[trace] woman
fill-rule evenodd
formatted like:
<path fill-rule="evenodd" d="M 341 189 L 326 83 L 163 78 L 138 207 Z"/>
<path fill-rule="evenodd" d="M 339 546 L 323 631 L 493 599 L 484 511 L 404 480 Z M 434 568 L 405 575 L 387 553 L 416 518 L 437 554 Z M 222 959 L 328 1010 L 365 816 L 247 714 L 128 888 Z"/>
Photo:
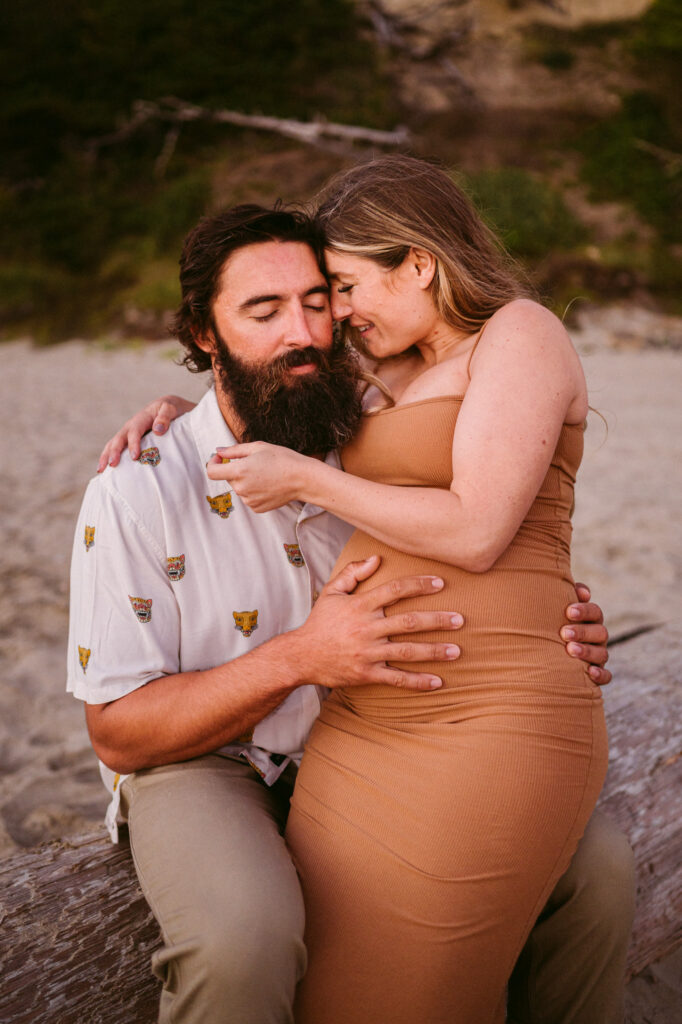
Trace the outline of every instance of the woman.
<path fill-rule="evenodd" d="M 444 678 L 442 690 L 426 693 L 375 686 L 336 691 L 326 702 L 307 744 L 286 833 L 301 876 L 307 911 L 306 936 L 310 959 L 296 1009 L 300 1024 L 373 1024 L 377 1021 L 482 1024 L 504 1020 L 506 982 L 529 930 L 558 878 L 566 869 L 598 796 L 606 769 L 606 741 L 600 694 L 582 664 L 567 662 L 554 627 L 572 596 L 569 519 L 587 409 L 587 392 L 579 360 L 558 320 L 527 298 L 467 200 L 442 171 L 409 157 L 389 157 L 344 173 L 327 188 L 318 214 L 327 236 L 333 315 L 346 324 L 352 340 L 378 361 L 392 397 L 386 402 L 380 388 L 367 397 L 377 406 L 343 454 L 345 474 L 305 456 L 256 442 L 220 452 L 207 471 L 213 479 L 225 479 L 254 510 L 265 511 L 297 498 L 326 507 L 357 527 L 338 563 L 381 553 L 380 580 L 416 572 L 440 575 L 455 589 L 465 620 L 457 670 L 427 665 Z M 405 612 L 413 605 L 403 600 L 391 612 Z M 433 595 L 434 609 L 448 598 Z"/>

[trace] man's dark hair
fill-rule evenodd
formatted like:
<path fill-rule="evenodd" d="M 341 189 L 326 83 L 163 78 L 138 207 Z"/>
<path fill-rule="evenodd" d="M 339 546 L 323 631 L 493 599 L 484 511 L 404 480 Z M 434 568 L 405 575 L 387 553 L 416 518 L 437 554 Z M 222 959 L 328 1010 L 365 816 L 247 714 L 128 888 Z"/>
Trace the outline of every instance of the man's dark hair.
<path fill-rule="evenodd" d="M 196 339 L 207 335 L 211 327 L 213 302 L 217 294 L 220 275 L 226 260 L 234 252 L 244 246 L 271 241 L 304 243 L 311 248 L 324 274 L 324 237 L 314 220 L 301 210 L 285 207 L 279 203 L 270 209 L 256 204 L 242 204 L 202 219 L 185 239 L 180 260 L 181 303 L 173 318 L 170 331 L 180 340 L 186 351 L 182 362 L 191 372 L 201 372 L 211 368 L 211 356 L 198 346 Z"/>

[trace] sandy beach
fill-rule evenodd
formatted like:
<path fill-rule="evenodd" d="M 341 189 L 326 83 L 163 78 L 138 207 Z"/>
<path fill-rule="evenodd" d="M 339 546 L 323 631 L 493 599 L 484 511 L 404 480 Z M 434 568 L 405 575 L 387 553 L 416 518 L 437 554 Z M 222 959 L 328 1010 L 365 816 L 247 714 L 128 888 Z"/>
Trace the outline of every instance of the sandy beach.
<path fill-rule="evenodd" d="M 0 599 L 0 857 L 21 847 L 82 831 L 100 823 L 106 802 L 78 703 L 64 693 L 69 565 L 74 525 L 85 484 L 94 473 L 101 445 L 129 414 L 156 394 L 172 391 L 197 399 L 204 392 L 207 382 L 173 363 L 179 350 L 169 341 L 128 346 L 76 341 L 49 348 L 35 348 L 25 339 L 0 345 L 0 397 L 3 414 L 0 566 L 3 584 Z M 626 308 L 587 311 L 573 337 L 583 358 L 593 405 L 603 418 L 591 413 L 574 517 L 574 575 L 588 583 L 605 610 L 613 637 L 646 625 L 682 619 L 682 546 L 679 539 L 682 484 L 682 322 Z M 650 1000 L 653 991 L 681 991 L 682 958 L 676 957 L 649 977 L 631 982 L 630 1024 L 670 1024 L 681 1018 Z"/>

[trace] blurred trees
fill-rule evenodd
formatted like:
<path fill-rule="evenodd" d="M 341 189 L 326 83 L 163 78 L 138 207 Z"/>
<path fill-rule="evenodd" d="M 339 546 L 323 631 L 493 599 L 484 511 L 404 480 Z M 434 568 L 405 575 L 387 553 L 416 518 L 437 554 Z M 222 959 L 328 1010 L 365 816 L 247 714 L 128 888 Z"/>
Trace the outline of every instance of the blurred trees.
<path fill-rule="evenodd" d="M 93 150 L 88 141 L 110 134 L 130 115 L 133 101 L 173 95 L 202 105 L 305 118 L 322 111 L 329 118 L 382 126 L 389 101 L 371 46 L 359 36 L 351 0 L 206 0 L 197 6 L 189 0 L 34 0 L 29 4 L 5 4 L 0 13 L 0 147 L 4 155 L 0 169 L 0 301 L 6 326 L 49 315 L 57 334 L 84 325 L 84 309 L 97 293 L 101 310 L 142 259 L 152 259 L 177 242 L 207 204 L 208 183 L 201 161 L 230 130 L 202 125 L 184 127 L 164 183 L 155 178 L 154 167 L 169 126 L 152 122 L 117 146 Z M 78 283 L 81 277 L 88 280 L 88 303 Z"/>

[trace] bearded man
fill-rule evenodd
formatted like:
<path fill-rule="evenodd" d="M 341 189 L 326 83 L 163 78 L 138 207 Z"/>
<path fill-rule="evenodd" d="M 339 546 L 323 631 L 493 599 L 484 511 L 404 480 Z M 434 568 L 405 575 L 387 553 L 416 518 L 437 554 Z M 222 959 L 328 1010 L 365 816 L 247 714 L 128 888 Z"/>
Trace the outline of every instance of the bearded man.
<path fill-rule="evenodd" d="M 328 285 L 323 272 L 323 240 L 309 217 L 290 211 L 243 205 L 202 221 L 187 238 L 181 260 L 182 303 L 175 324 L 190 370 L 212 370 L 214 388 L 160 439 L 149 435 L 139 458 L 109 469 L 88 485 L 74 542 L 68 688 L 85 703 L 87 726 L 112 798 L 106 820 L 115 839 L 118 823 L 127 819 L 139 882 L 162 930 L 163 946 L 153 957 L 153 970 L 163 982 L 159 1020 L 203 1024 L 283 1024 L 291 1021 L 295 986 L 305 970 L 304 909 L 297 877 L 282 837 L 291 792 L 306 737 L 327 689 L 375 683 L 429 689 L 440 684 L 430 673 L 393 670 L 388 663 L 456 659 L 456 643 L 393 645 L 390 633 L 458 628 L 463 618 L 456 612 L 418 612 L 389 624 L 383 609 L 398 598 L 429 593 L 443 584 L 429 576 L 408 578 L 357 595 L 353 588 L 376 570 L 377 560 L 349 565 L 329 583 L 325 582 L 351 529 L 321 508 L 297 502 L 258 516 L 204 471 L 216 448 L 251 439 L 283 444 L 336 463 L 336 447 L 350 439 L 362 411 L 356 358 L 333 340 Z M 580 1000 L 587 988 L 603 995 L 613 981 L 599 965 L 623 955 L 629 924 L 622 907 L 632 865 L 621 838 L 600 821 L 590 828 L 572 867 L 525 950 L 524 977 L 548 970 L 571 979 Z M 604 643 L 604 627 L 570 623 L 586 660 L 605 661 L 588 642 Z M 606 874 L 618 899 L 608 903 L 603 882 Z M 578 618 L 586 619 L 594 605 L 576 605 Z M 562 961 L 570 947 L 570 971 Z"/>

